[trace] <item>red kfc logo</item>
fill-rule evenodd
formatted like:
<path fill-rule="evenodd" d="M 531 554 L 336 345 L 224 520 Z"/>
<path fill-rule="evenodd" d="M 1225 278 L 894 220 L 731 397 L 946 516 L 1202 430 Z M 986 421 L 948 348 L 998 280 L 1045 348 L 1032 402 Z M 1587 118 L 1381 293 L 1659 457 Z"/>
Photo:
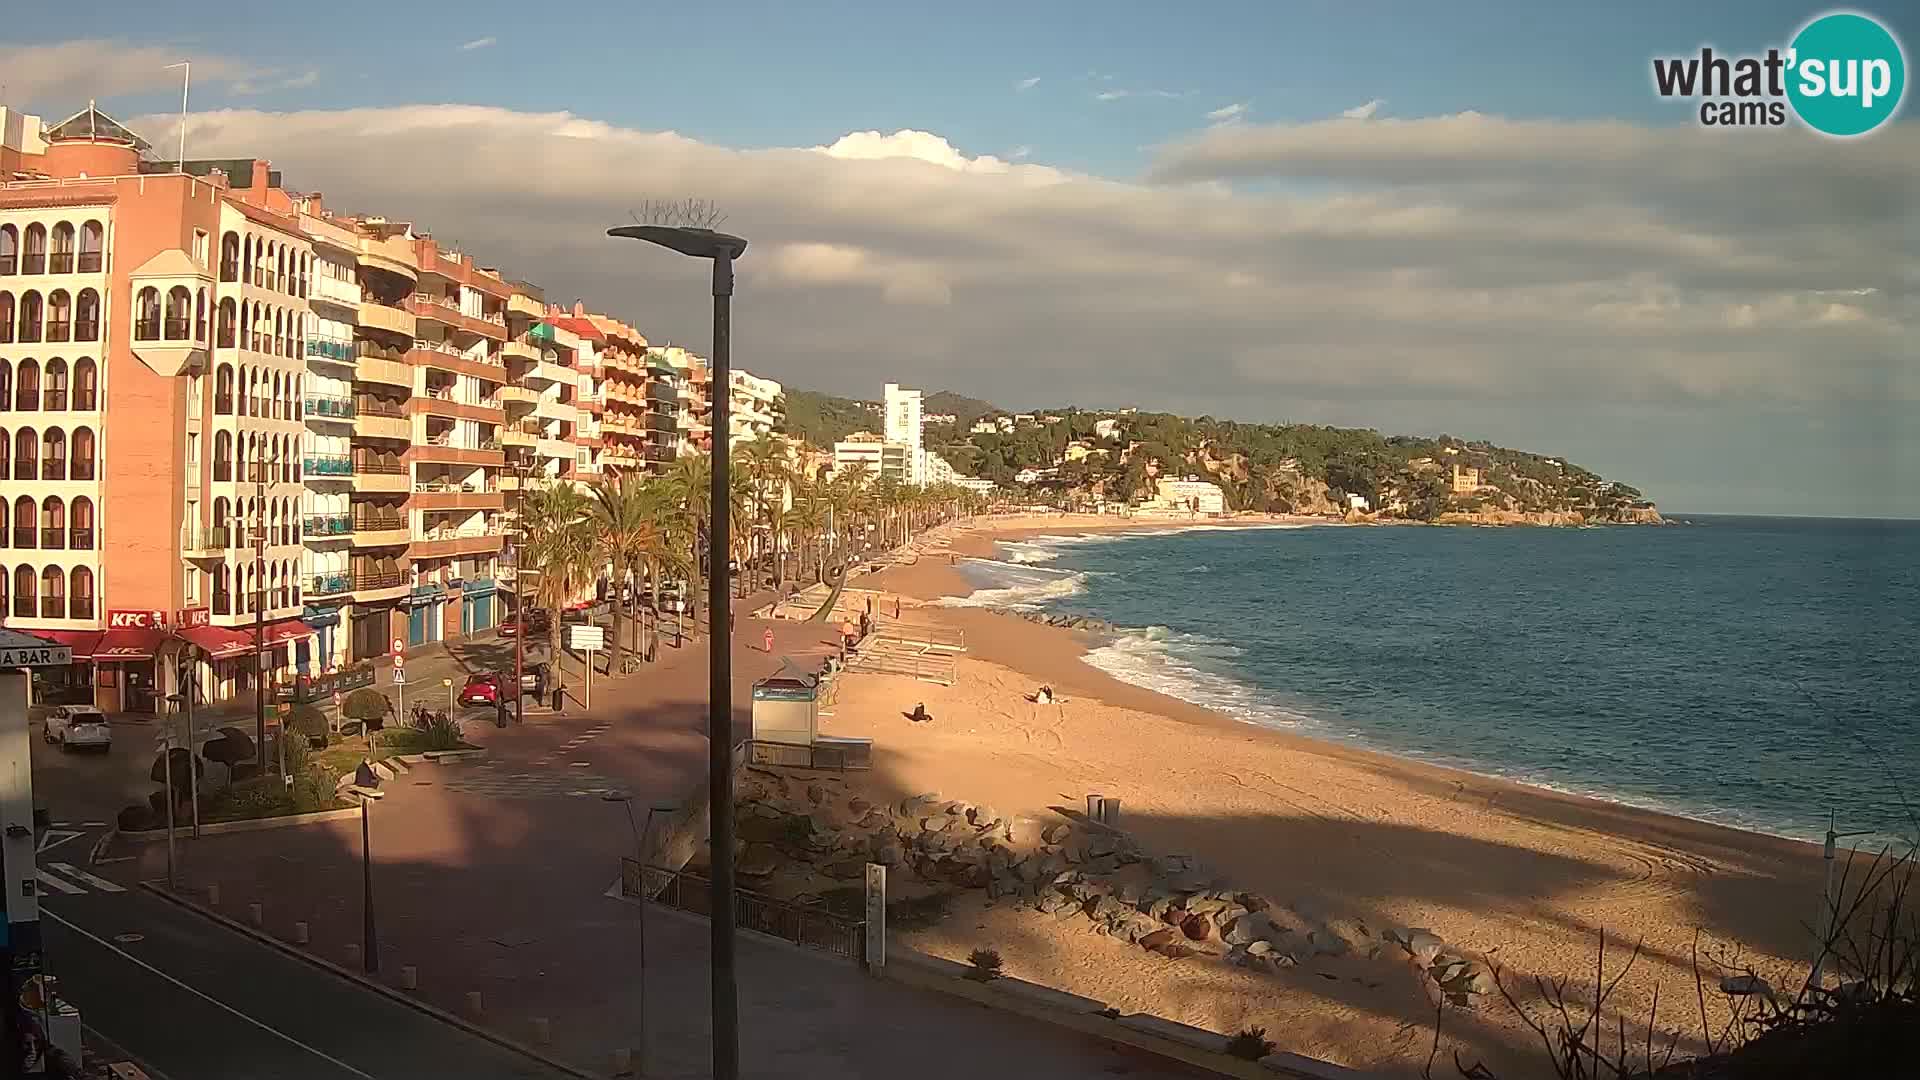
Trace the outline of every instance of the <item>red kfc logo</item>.
<path fill-rule="evenodd" d="M 109 629 L 164 629 L 167 625 L 167 613 L 162 610 L 139 610 L 111 609 L 107 612 Z"/>

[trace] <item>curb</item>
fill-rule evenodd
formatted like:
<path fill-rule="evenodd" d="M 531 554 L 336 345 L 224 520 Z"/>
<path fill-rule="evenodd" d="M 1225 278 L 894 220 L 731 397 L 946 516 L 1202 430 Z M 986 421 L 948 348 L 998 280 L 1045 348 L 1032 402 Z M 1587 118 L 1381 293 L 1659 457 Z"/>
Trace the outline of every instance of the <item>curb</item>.
<path fill-rule="evenodd" d="M 360 812 L 357 806 L 302 814 L 287 815 L 265 818 L 202 824 L 200 831 L 202 836 L 231 834 L 299 826 L 358 817 Z M 138 842 L 165 840 L 168 831 L 162 828 L 151 830 L 123 831 L 115 830 L 114 834 Z M 181 830 L 176 826 L 175 833 Z"/>
<path fill-rule="evenodd" d="M 141 888 L 162 899 L 294 958 L 305 962 L 487 1041 L 580 1080 L 601 1080 L 600 1076 L 563 1063 L 521 1043 L 347 969 L 327 959 L 290 945 L 267 933 L 247 926 L 200 904 L 167 890 L 161 882 L 143 880 L 139 883 Z"/>

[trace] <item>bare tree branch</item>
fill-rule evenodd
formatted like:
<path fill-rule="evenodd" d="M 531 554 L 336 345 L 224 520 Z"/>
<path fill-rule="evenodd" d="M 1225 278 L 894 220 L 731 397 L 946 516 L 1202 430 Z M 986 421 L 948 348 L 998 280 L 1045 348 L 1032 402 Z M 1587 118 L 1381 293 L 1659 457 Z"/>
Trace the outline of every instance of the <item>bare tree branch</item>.
<path fill-rule="evenodd" d="M 726 216 L 712 200 L 690 197 L 679 200 L 645 200 L 637 210 L 629 212 L 636 224 L 682 228 L 715 229 L 726 220 Z"/>

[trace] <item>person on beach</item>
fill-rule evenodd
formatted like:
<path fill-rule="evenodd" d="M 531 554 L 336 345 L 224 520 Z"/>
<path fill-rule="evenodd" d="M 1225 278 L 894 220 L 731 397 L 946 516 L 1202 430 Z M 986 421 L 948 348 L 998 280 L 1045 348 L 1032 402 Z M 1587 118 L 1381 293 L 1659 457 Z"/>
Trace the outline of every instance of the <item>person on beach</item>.
<path fill-rule="evenodd" d="M 910 715 L 910 719 L 914 722 L 918 723 L 929 722 L 933 719 L 926 709 L 923 702 L 917 703 L 913 711 Z"/>
<path fill-rule="evenodd" d="M 1035 695 L 1035 699 L 1036 703 L 1045 705 L 1053 703 L 1054 697 L 1050 686 L 1043 685 Z"/>
<path fill-rule="evenodd" d="M 773 653 L 774 647 L 774 633 L 770 627 L 765 629 L 763 636 L 764 651 L 769 654 Z"/>

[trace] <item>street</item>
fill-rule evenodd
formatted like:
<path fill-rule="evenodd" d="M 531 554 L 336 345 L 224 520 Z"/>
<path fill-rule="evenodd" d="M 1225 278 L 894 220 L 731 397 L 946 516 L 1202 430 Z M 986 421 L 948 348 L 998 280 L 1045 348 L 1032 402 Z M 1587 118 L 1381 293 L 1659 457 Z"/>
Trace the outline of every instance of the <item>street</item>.
<path fill-rule="evenodd" d="M 70 894 L 51 892 L 43 898 L 42 919 L 49 970 L 59 977 L 63 993 L 80 1007 L 86 1024 L 114 1043 L 131 1049 L 159 1080 L 237 1077 L 312 1080 L 380 1080 L 418 1077 L 553 1078 L 567 1075 L 261 944 L 135 887 L 112 893 L 96 888 Z"/>

